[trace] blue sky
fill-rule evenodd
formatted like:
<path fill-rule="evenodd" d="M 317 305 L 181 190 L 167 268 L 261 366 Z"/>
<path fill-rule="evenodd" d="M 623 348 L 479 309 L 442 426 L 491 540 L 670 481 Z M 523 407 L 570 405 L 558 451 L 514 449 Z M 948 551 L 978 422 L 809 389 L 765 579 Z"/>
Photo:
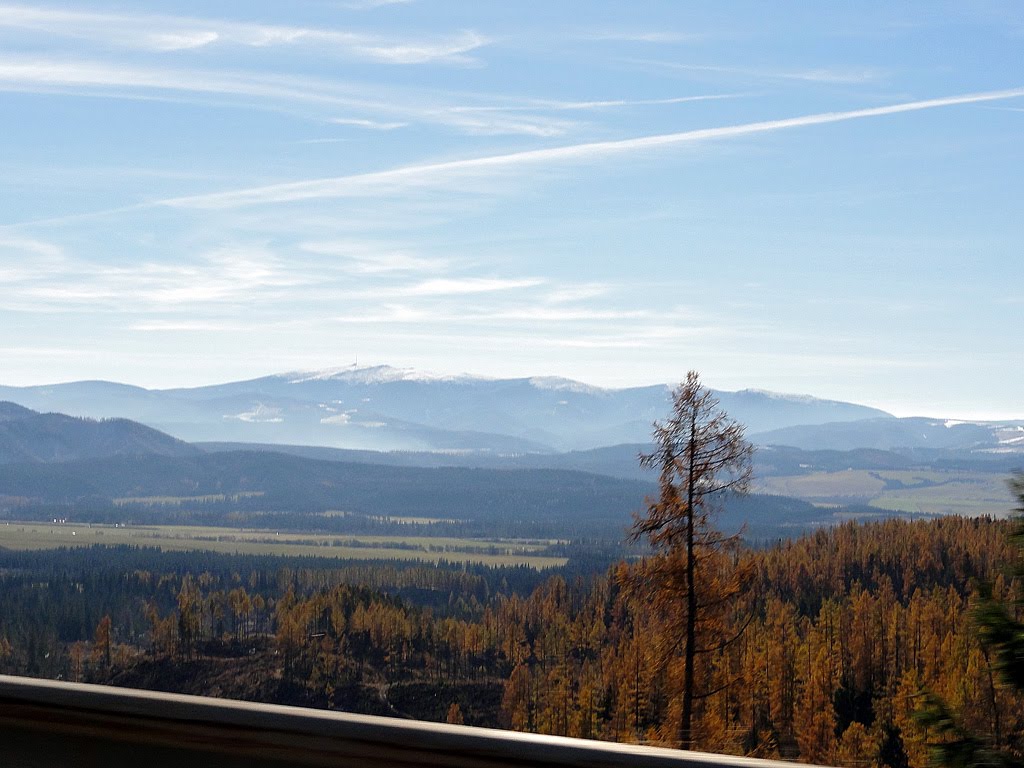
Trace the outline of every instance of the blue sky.
<path fill-rule="evenodd" d="M 296 369 L 379 363 L 488 375 L 561 375 L 609 386 L 675 381 L 694 367 L 716 388 L 754 387 L 859 401 L 907 415 L 1024 418 L 1024 260 L 1024 5 L 1017 3 L 470 2 L 358 0 L 247 2 L 0 4 L 0 384 L 26 384 L 96 377 L 150 386 L 203 384 Z"/>

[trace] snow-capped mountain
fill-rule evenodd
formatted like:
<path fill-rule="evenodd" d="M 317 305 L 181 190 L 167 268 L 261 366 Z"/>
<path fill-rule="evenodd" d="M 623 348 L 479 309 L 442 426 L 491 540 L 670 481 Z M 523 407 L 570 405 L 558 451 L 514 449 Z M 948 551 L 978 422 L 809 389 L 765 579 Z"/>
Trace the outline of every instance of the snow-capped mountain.
<path fill-rule="evenodd" d="M 384 365 L 360 368 L 356 364 L 344 367 L 307 371 L 295 371 L 278 375 L 289 380 L 290 384 L 301 384 L 311 381 L 330 381 L 364 385 L 388 383 L 396 381 L 446 381 L 450 382 L 463 381 L 486 380 L 485 378 L 463 374 L 454 376 L 423 371 L 411 368 L 400 368 Z"/>
<path fill-rule="evenodd" d="M 0 387 L 0 397 L 29 407 L 97 418 L 117 416 L 134 419 L 185 440 L 235 441 L 300 444 L 381 450 L 485 450 L 497 452 L 548 452 L 647 441 L 653 421 L 667 415 L 669 387 L 664 385 L 615 389 L 596 387 L 569 379 L 545 376 L 503 379 L 467 375 L 449 376 L 390 366 L 348 367 L 314 371 L 294 371 L 250 380 L 187 389 L 151 390 L 104 382 L 83 382 L 24 388 Z M 882 411 L 855 404 L 752 390 L 717 393 L 722 406 L 752 434 L 789 427 L 892 417 Z"/>

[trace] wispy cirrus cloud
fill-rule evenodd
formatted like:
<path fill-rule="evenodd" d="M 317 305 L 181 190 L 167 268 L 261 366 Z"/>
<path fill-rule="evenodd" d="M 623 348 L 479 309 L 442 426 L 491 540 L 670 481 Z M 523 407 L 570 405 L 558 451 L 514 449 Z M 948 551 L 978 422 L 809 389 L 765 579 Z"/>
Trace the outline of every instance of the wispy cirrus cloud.
<path fill-rule="evenodd" d="M 18 270 L 2 273 L 6 286 L 3 302 L 4 308 L 35 312 L 63 311 L 86 306 L 96 309 L 106 307 L 119 311 L 215 304 L 248 300 L 266 292 L 293 290 L 315 282 L 312 276 L 290 272 L 274 254 L 255 247 L 225 247 L 211 250 L 193 261 L 171 263 L 148 261 L 127 265 L 113 265 L 72 258 L 60 253 L 58 263 L 48 251 L 37 252 L 38 258 L 26 260 Z"/>
<path fill-rule="evenodd" d="M 487 293 L 491 293 L 537 287 L 545 281 L 539 278 L 517 278 L 513 279 L 486 277 L 463 277 L 461 278 L 438 278 L 426 280 L 416 284 L 396 289 L 393 293 L 402 296 L 446 296 Z"/>
<path fill-rule="evenodd" d="M 714 100 L 737 98 L 743 94 L 710 94 L 652 99 L 619 99 L 580 101 L 562 101 L 534 99 L 522 104 L 496 105 L 482 105 L 454 107 L 452 111 L 463 112 L 486 112 L 545 111 L 564 111 L 595 110 L 611 108 L 643 106 L 660 106 Z"/>
<path fill-rule="evenodd" d="M 416 325 L 432 324 L 459 327 L 466 326 L 477 328 L 491 323 L 501 327 L 513 322 L 535 327 L 561 323 L 568 324 L 618 323 L 624 320 L 650 319 L 654 314 L 643 310 L 620 310 L 589 308 L 558 309 L 530 304 L 511 303 L 504 307 L 460 305 L 456 311 L 429 306 L 419 307 L 402 304 L 387 304 L 373 312 L 331 316 L 330 321 L 351 325 L 367 323 L 375 324 Z"/>
<path fill-rule="evenodd" d="M 36 257 L 41 257 L 52 262 L 63 259 L 63 249 L 55 243 L 25 236 L 0 235 L 0 253 L 16 261 L 19 255 L 26 254 Z"/>
<path fill-rule="evenodd" d="M 715 65 L 688 64 L 676 62 L 642 59 L 635 59 L 628 62 L 639 66 L 666 71 L 701 75 L 728 76 L 754 82 L 759 81 L 793 81 L 837 85 L 852 85 L 876 82 L 886 77 L 886 71 L 873 67 L 851 68 L 823 67 L 782 69 L 771 67 L 739 67 Z"/>
<path fill-rule="evenodd" d="M 463 331 L 448 325 L 443 331 L 403 332 L 403 340 L 418 340 L 456 346 L 462 349 L 492 349 L 496 343 L 506 348 L 533 350 L 540 348 L 594 349 L 616 349 L 635 350 L 643 348 L 687 348 L 695 343 L 706 344 L 708 340 L 733 341 L 743 338 L 764 338 L 767 334 L 732 324 L 703 323 L 667 324 L 654 321 L 631 324 L 624 328 L 621 323 L 598 325 L 589 329 L 576 327 L 571 334 L 566 334 L 561 323 L 557 322 L 525 326 L 498 322 L 482 331 Z"/>
<path fill-rule="evenodd" d="M 16 286 L 39 280 L 51 275 L 60 274 L 68 262 L 63 249 L 56 244 L 35 238 L 16 235 L 7 235 L 0 233 L 0 282 L 5 286 L 8 296 L 0 295 L 0 309 L 10 301 L 11 290 Z"/>
<path fill-rule="evenodd" d="M 451 263 L 450 259 L 423 256 L 407 248 L 384 243 L 348 240 L 332 240 L 328 241 L 308 241 L 300 243 L 298 247 L 301 251 L 319 256 L 331 258 L 331 264 L 336 268 L 359 274 L 370 275 L 392 273 L 441 272 L 447 270 Z"/>
<path fill-rule="evenodd" d="M 362 59 L 385 64 L 419 64 L 435 62 L 461 64 L 477 63 L 469 54 L 489 44 L 489 40 L 476 32 L 465 30 L 450 35 L 432 38 L 401 38 L 320 27 L 305 27 L 134 13 L 129 15 L 75 11 L 19 5 L 0 4 L 0 28 L 81 41 L 99 46 L 158 52 L 169 52 L 216 46 L 238 46 L 247 48 L 310 47 L 329 55 Z"/>
<path fill-rule="evenodd" d="M 326 198 L 370 196 L 440 185 L 469 176 L 499 173 L 525 166 L 540 166 L 560 163 L 587 162 L 674 146 L 884 116 L 962 105 L 1008 100 L 1024 96 L 1024 87 L 905 102 L 883 106 L 836 112 L 830 112 L 626 139 L 585 143 L 435 163 L 405 166 L 388 170 L 328 178 L 292 182 L 163 200 L 160 204 L 175 207 L 209 209 L 230 208 L 250 205 L 275 204 Z"/>
<path fill-rule="evenodd" d="M 523 307 L 493 310 L 482 309 L 476 313 L 466 313 L 462 316 L 474 322 L 485 319 L 491 321 L 509 321 L 551 323 L 557 323 L 634 320 L 653 317 L 653 313 L 643 310 L 620 309 L 574 308 L 557 308 L 532 305 Z"/>
<path fill-rule="evenodd" d="M 615 30 L 610 29 L 588 32 L 581 35 L 581 39 L 598 42 L 633 42 L 659 44 L 672 44 L 697 40 L 702 36 L 697 34 L 660 30 Z"/>
<path fill-rule="evenodd" d="M 253 327 L 251 323 L 245 323 L 234 321 L 223 321 L 214 319 L 204 320 L 157 320 L 138 321 L 129 326 L 129 330 L 143 332 L 191 332 L 204 333 L 213 332 L 217 333 L 250 331 Z"/>
<path fill-rule="evenodd" d="M 400 91 L 383 95 L 380 89 L 316 77 L 155 66 L 127 65 L 123 63 L 78 59 L 14 56 L 0 57 L 0 90 L 42 93 L 82 93 L 96 97 L 150 100 L 154 98 L 211 98 L 216 103 L 295 112 L 329 124 L 376 130 L 392 130 L 413 122 L 444 126 L 467 133 L 488 135 L 515 134 L 546 137 L 564 134 L 576 124 L 541 114 L 509 115 L 507 110 L 490 110 L 474 114 L 453 101 L 451 96 Z"/>
<path fill-rule="evenodd" d="M 333 308 L 339 301 L 364 313 L 389 300 L 409 317 L 438 318 L 452 301 L 452 318 L 474 308 L 461 302 L 487 295 L 489 311 L 495 311 L 494 296 L 503 302 L 516 301 L 511 296 L 546 285 L 544 279 L 503 274 L 475 274 L 464 267 L 453 273 L 451 259 L 423 256 L 414 250 L 371 241 L 311 241 L 278 251 L 262 245 L 227 245 L 206 250 L 197 257 L 169 261 L 153 259 L 113 264 L 75 257 L 50 242 L 7 236 L 0 238 L 0 253 L 18 257 L 9 268 L 0 259 L 0 276 L 5 288 L 0 309 L 37 313 L 65 312 L 81 310 L 142 315 L 151 330 L 189 329 L 181 325 L 182 316 L 195 323 L 242 321 L 234 312 L 257 301 L 264 312 L 284 311 L 288 316 L 299 305 L 306 316 L 311 303 Z M 578 307 L 567 307 L 553 312 L 578 312 Z M 530 302 L 544 302 L 544 296 L 533 294 Z"/>
<path fill-rule="evenodd" d="M 380 131 L 389 131 L 404 127 L 409 124 L 405 122 L 385 122 L 361 118 L 331 118 L 329 122 L 336 125 L 352 126 Z"/>
<path fill-rule="evenodd" d="M 295 78 L 254 74 L 126 65 L 118 63 L 80 59 L 29 57 L 2 57 L 0 61 L 0 87 L 5 90 L 68 89 L 103 89 L 99 95 L 119 95 L 114 89 L 123 88 L 128 96 L 132 90 L 157 90 L 220 94 L 325 104 L 332 106 L 359 106 L 359 98 L 335 85 L 309 78 Z"/>
<path fill-rule="evenodd" d="M 478 351 L 523 338 L 523 349 L 634 350 L 741 336 L 746 330 L 695 316 L 685 308 L 674 306 L 668 314 L 626 302 L 620 286 L 495 272 L 492 266 L 473 265 L 473 258 L 434 259 L 415 250 L 386 243 L 354 240 L 309 241 L 278 251 L 259 245 L 233 245 L 209 250 L 190 260 L 126 262 L 116 266 L 70 257 L 53 244 L 10 237 L 6 240 L 26 249 L 29 269 L 6 289 L 4 309 L 57 317 L 67 313 L 107 316 L 109 324 L 143 335 L 156 333 L 178 345 L 217 337 L 244 340 L 259 332 L 315 347 L 314 339 L 329 338 L 333 328 L 353 344 L 371 344 L 383 354 L 400 354 L 379 337 L 434 347 L 452 344 Z M 62 269 L 44 275 L 32 270 L 48 253 L 62 258 Z"/>
<path fill-rule="evenodd" d="M 592 299 L 605 295 L 611 290 L 608 284 L 591 282 L 562 287 L 549 292 L 545 298 L 547 302 L 554 304 L 570 303 Z"/>

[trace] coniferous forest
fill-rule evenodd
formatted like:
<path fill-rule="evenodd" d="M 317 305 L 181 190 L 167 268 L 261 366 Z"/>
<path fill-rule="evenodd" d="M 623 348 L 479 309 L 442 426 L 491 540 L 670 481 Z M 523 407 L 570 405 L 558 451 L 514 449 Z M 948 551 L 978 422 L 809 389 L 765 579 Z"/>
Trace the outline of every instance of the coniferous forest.
<path fill-rule="evenodd" d="M 638 594 L 634 584 L 647 561 L 624 561 L 610 567 L 577 561 L 558 571 L 459 565 L 390 564 L 169 552 L 125 547 L 0 553 L 0 668 L 4 672 L 650 744 L 678 745 L 683 658 L 676 616 Z M 698 648 L 691 743 L 696 749 L 836 765 L 925 766 L 931 744 L 943 736 L 920 715 L 927 697 L 939 697 L 965 731 L 1020 757 L 1024 704 L 1001 682 L 998 658 L 979 642 L 973 609 L 985 584 L 994 600 L 1009 601 L 1020 587 L 1008 568 L 1017 559 L 1009 522 L 951 517 L 926 521 L 851 523 L 759 549 L 735 548 L 721 565 L 744 574 L 745 589 L 716 614 L 717 641 Z"/>

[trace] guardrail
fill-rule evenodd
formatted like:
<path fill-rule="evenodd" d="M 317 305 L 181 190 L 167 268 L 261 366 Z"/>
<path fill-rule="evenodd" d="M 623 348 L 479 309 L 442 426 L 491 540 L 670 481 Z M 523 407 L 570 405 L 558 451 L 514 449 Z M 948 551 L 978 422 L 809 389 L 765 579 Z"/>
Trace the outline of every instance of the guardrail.
<path fill-rule="evenodd" d="M 134 768 L 282 768 L 286 766 L 402 767 L 505 768 L 516 766 L 571 767 L 744 768 L 794 768 L 788 763 L 423 722 L 227 700 L 16 677 L 0 676 L 0 765 L 21 768 L 120 768 L 125 765 Z"/>

